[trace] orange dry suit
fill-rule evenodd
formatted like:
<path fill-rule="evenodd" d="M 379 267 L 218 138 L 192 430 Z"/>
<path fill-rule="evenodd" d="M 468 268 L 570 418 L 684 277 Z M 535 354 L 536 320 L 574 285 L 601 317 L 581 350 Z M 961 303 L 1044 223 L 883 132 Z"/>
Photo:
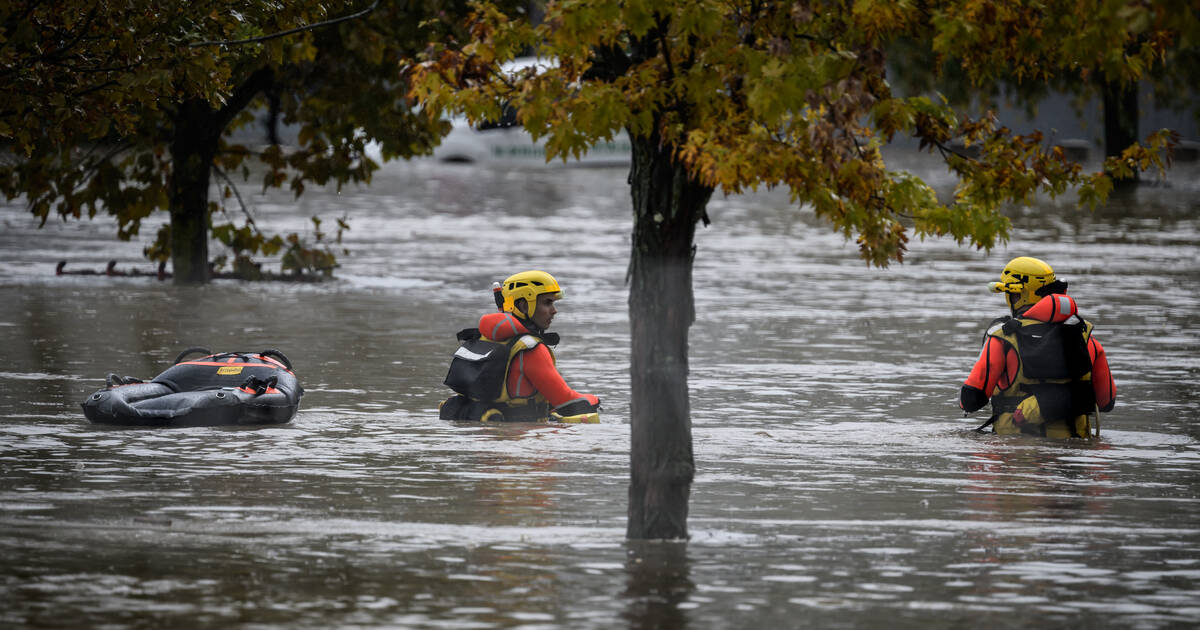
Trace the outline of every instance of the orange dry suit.
<path fill-rule="evenodd" d="M 467 329 L 458 333 L 462 344 L 456 353 L 445 382 L 458 393 L 440 405 L 440 418 L 456 420 L 508 421 L 548 421 L 552 409 L 559 417 L 573 417 L 583 414 L 594 414 L 600 400 L 594 395 L 580 393 L 570 388 L 556 368 L 554 356 L 549 346 L 557 344 L 559 335 L 533 329 L 532 325 L 507 312 L 496 312 L 481 316 L 478 329 Z"/>
<path fill-rule="evenodd" d="M 1116 391 L 1103 346 L 1091 334 L 1093 325 L 1079 317 L 1074 299 L 1064 294 L 1050 294 L 1016 316 L 995 319 L 986 332 L 981 354 L 961 389 L 959 405 L 965 412 L 974 412 L 991 400 L 993 413 L 988 422 L 997 434 L 1023 433 L 1053 437 L 1088 437 L 1091 429 L 1089 414 L 1098 411 L 1108 412 L 1114 407 Z"/>

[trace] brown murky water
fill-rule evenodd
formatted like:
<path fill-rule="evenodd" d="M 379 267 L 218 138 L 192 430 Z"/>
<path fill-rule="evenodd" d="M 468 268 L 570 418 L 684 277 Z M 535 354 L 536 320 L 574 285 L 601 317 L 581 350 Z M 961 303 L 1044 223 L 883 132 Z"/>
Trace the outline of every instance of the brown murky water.
<path fill-rule="evenodd" d="M 302 231 L 311 213 L 352 218 L 339 282 L 316 286 L 216 283 L 189 289 L 139 278 L 54 277 L 54 262 L 67 257 L 70 268 L 140 265 L 140 243 L 113 243 L 106 223 L 35 224 L 16 204 L 0 208 L 0 620 L 5 627 L 731 628 L 736 627 L 1181 627 L 1200 623 L 1200 394 L 1200 206 L 1195 166 L 1183 165 L 1164 186 L 1142 188 L 1092 215 L 1050 203 L 1019 213 L 1014 242 L 989 256 L 940 241 L 914 242 L 907 263 L 880 271 L 863 266 L 851 245 L 774 194 L 714 199 L 714 225 L 699 232 L 691 358 L 697 472 L 688 543 L 627 543 L 623 538 L 628 459 L 628 329 L 624 280 L 630 217 L 622 169 L 504 170 L 419 163 L 388 166 L 369 191 L 249 197 L 263 227 Z M 983 326 L 1004 307 L 984 286 L 1014 255 L 1037 255 L 1055 265 L 1108 350 L 1120 396 L 1098 442 L 1003 439 L 970 431 L 982 420 L 955 413 L 957 388 L 975 358 Z M 490 283 L 519 268 L 547 268 L 568 292 L 557 319 L 560 366 L 573 386 L 605 400 L 602 425 L 457 425 L 435 419 L 454 333 L 491 308 Z M 127 430 L 89 425 L 78 407 L 109 371 L 151 377 L 191 344 L 218 350 L 280 348 L 290 356 L 307 391 L 296 420 L 278 428 Z"/>

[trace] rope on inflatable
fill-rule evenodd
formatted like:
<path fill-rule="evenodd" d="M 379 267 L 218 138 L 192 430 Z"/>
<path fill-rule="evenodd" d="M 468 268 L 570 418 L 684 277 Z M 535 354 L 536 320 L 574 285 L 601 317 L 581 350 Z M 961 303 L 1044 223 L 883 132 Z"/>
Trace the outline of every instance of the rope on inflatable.
<path fill-rule="evenodd" d="M 284 365 L 289 370 L 293 369 L 290 361 L 282 351 L 272 348 L 261 351 L 259 354 L 264 357 L 271 356 L 277 357 Z"/>
<path fill-rule="evenodd" d="M 178 364 L 183 361 L 184 358 L 190 354 L 195 353 L 202 353 L 206 356 L 213 354 L 208 348 L 198 347 L 189 347 L 178 355 L 173 364 Z"/>

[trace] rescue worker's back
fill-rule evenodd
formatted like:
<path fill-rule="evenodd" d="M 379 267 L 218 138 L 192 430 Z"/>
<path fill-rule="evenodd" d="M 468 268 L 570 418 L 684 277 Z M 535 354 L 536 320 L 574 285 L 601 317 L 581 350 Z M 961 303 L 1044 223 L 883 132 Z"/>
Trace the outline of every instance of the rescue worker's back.
<path fill-rule="evenodd" d="M 966 412 L 974 412 L 991 401 L 993 414 L 981 429 L 990 425 L 997 434 L 1021 433 L 1054 437 L 1088 437 L 1093 430 L 1092 415 L 1111 410 L 1115 403 L 1116 390 L 1103 346 L 1092 334 L 1092 324 L 1080 317 L 1075 300 L 1066 294 L 1067 283 L 1057 279 L 1050 265 L 1035 258 L 1019 257 L 1006 264 L 1000 282 L 991 283 L 991 291 L 1005 293 L 1014 316 L 995 319 L 987 330 L 980 355 L 960 392 L 959 406 Z"/>

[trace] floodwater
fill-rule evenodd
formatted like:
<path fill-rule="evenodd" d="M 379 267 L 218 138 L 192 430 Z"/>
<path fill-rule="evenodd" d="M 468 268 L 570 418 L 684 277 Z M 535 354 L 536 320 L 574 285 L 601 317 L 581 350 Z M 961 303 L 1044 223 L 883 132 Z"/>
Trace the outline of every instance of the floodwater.
<path fill-rule="evenodd" d="M 698 232 L 695 287 L 699 314 L 691 333 L 691 384 L 696 466 L 688 543 L 624 541 L 629 445 L 626 273 L 631 219 L 623 169 L 508 170 L 421 162 L 387 165 L 371 189 L 260 194 L 250 184 L 242 191 L 262 228 L 306 231 L 310 214 L 351 218 L 338 281 L 320 285 L 215 283 L 188 289 L 142 277 L 54 276 L 54 262 L 67 259 L 67 269 L 140 268 L 143 242 L 115 243 L 108 221 L 35 224 L 18 204 L 0 209 L 0 627 L 52 627 L 723 628 L 1186 627 L 1200 622 L 1200 180 L 1197 166 L 1182 164 L 1166 184 L 1142 187 L 1092 214 L 1052 201 L 1016 213 L 1013 242 L 987 255 L 940 240 L 914 241 L 905 264 L 868 269 L 845 240 L 774 192 L 712 200 L 713 225 Z M 1120 397 L 1098 440 L 1053 441 L 975 434 L 983 415 L 964 419 L 954 404 L 987 322 L 1005 308 L 984 286 L 1015 255 L 1037 255 L 1055 265 L 1108 350 Z M 569 383 L 604 400 L 601 425 L 478 425 L 445 423 L 435 417 L 455 333 L 491 308 L 490 283 L 524 267 L 550 270 L 567 290 L 557 319 L 559 364 Z M 114 429 L 88 424 L 78 404 L 112 372 L 149 378 L 194 344 L 220 350 L 282 349 L 307 390 L 295 421 L 257 428 Z"/>

